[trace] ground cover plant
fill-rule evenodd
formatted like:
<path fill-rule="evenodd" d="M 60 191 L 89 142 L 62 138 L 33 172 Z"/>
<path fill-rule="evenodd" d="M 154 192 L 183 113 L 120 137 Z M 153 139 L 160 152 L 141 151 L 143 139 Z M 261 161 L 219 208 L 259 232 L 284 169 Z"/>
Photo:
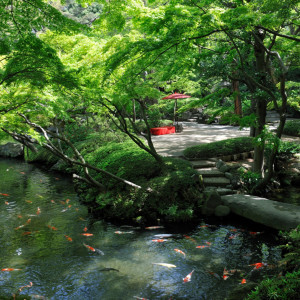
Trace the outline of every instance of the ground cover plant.
<path fill-rule="evenodd" d="M 283 132 L 284 134 L 294 136 L 300 137 L 300 120 L 287 120 L 284 127 Z"/>

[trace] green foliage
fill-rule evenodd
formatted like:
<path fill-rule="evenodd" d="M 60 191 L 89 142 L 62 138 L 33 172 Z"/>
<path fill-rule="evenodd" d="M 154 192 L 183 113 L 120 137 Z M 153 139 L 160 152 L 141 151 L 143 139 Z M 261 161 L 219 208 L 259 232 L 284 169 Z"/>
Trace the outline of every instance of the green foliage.
<path fill-rule="evenodd" d="M 31 151 L 27 148 L 25 148 L 24 153 L 24 157 L 27 162 L 38 162 L 49 165 L 53 165 L 58 161 L 58 157 L 53 155 L 50 151 L 43 148 L 39 146 L 37 146 L 37 150 L 39 150 L 35 153 Z"/>
<path fill-rule="evenodd" d="M 240 178 L 241 185 L 242 189 L 246 191 L 248 193 L 250 193 L 252 190 L 261 179 L 261 175 L 257 173 L 253 172 L 249 170 L 245 170 L 244 168 L 240 168 L 238 171 Z"/>
<path fill-rule="evenodd" d="M 241 153 L 251 151 L 254 149 L 253 140 L 251 137 L 241 137 L 237 138 L 230 139 L 194 146 L 184 149 L 184 154 L 186 157 L 195 159 L 197 158 L 201 159 L 206 158 L 217 157 L 223 155 L 228 155 Z"/>
<path fill-rule="evenodd" d="M 281 232 L 281 235 L 286 241 L 285 245 L 280 246 L 284 249 L 285 252 L 283 261 L 287 264 L 293 269 L 299 270 L 300 266 L 300 225 L 298 225 L 298 227 L 288 232 Z"/>
<path fill-rule="evenodd" d="M 283 130 L 283 133 L 287 135 L 296 136 L 300 137 L 300 120 L 287 120 Z"/>
<path fill-rule="evenodd" d="M 290 273 L 286 273 L 286 275 L 278 278 L 271 278 L 263 280 L 259 285 L 246 299 L 249 300 L 269 300 L 273 299 L 284 300 L 295 300 L 299 299 L 300 289 L 300 280 L 299 282 L 300 271 Z"/>

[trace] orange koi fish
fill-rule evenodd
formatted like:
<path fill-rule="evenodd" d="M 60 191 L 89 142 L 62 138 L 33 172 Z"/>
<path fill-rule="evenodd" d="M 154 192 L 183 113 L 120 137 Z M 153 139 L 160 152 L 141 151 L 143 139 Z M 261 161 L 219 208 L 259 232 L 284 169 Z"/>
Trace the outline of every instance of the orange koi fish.
<path fill-rule="evenodd" d="M 23 218 L 22 215 L 18 215 L 17 217 L 19 218 Z"/>
<path fill-rule="evenodd" d="M 32 232 L 26 231 L 27 232 L 23 232 L 22 235 L 28 235 L 32 234 Z"/>
<path fill-rule="evenodd" d="M 73 241 L 72 238 L 66 235 L 65 234 L 66 239 L 71 242 Z"/>
<path fill-rule="evenodd" d="M 183 277 L 183 282 L 187 282 L 191 281 L 191 279 L 192 275 L 194 271 L 193 269 L 192 272 L 190 272 L 184 279 Z"/>
<path fill-rule="evenodd" d="M 70 200 L 71 199 L 66 199 L 66 203 L 68 204 Z"/>
<path fill-rule="evenodd" d="M 241 283 L 239 284 L 246 284 L 247 280 L 246 282 L 246 279 L 242 279 Z"/>
<path fill-rule="evenodd" d="M 21 293 L 22 289 L 23 289 L 27 287 L 32 287 L 33 283 L 31 282 L 28 283 L 30 284 L 20 287 L 18 291 L 20 291 Z"/>
<path fill-rule="evenodd" d="M 38 206 L 36 214 L 39 215 L 41 212 L 41 210 Z"/>
<path fill-rule="evenodd" d="M 211 245 L 211 242 L 206 242 L 208 241 L 204 242 L 209 246 Z"/>
<path fill-rule="evenodd" d="M 90 246 L 83 243 L 84 246 L 91 251 L 95 252 L 96 250 L 96 249 Z"/>
<path fill-rule="evenodd" d="M 9 196 L 9 194 L 4 193 L 0 193 L 0 195 L 5 196 Z"/>
<path fill-rule="evenodd" d="M 206 245 L 199 245 L 201 246 L 196 246 L 196 248 L 202 249 L 210 246 Z"/>
<path fill-rule="evenodd" d="M 8 205 L 9 205 L 9 202 L 5 201 L 5 204 Z"/>
<path fill-rule="evenodd" d="M 191 237 L 187 235 L 183 235 L 185 238 L 190 240 L 195 243 L 196 243 L 196 240 Z"/>
<path fill-rule="evenodd" d="M 19 173 L 24 175 L 25 173 L 26 172 L 21 172 Z"/>
<path fill-rule="evenodd" d="M 82 230 L 85 232 L 89 229 L 86 227 Z"/>
<path fill-rule="evenodd" d="M 149 227 L 145 227 L 145 229 L 150 230 L 161 229 L 165 227 L 163 226 L 151 226 Z"/>
<path fill-rule="evenodd" d="M 89 233 L 81 233 L 81 235 L 89 237 L 89 236 L 93 236 L 93 234 Z"/>
<path fill-rule="evenodd" d="M 60 201 L 61 204 L 65 205 L 66 203 L 64 201 Z"/>
<path fill-rule="evenodd" d="M 167 241 L 167 239 L 152 239 L 153 242 L 163 242 Z"/>
<path fill-rule="evenodd" d="M 55 231 L 57 230 L 57 228 L 53 226 L 48 225 L 47 227 Z"/>
<path fill-rule="evenodd" d="M 51 203 L 55 204 L 56 202 L 53 200 L 51 200 Z"/>
<path fill-rule="evenodd" d="M 68 208 L 71 208 L 72 206 L 73 205 L 68 205 Z"/>
<path fill-rule="evenodd" d="M 8 268 L 4 268 L 0 271 L 18 271 L 22 269 Z"/>
<path fill-rule="evenodd" d="M 25 200 L 26 202 L 31 204 L 33 202 L 30 200 Z"/>
<path fill-rule="evenodd" d="M 250 266 L 254 266 L 254 269 L 258 269 L 267 265 L 266 263 L 260 263 L 262 262 L 258 263 L 250 264 Z"/>
<path fill-rule="evenodd" d="M 219 275 L 218 274 L 211 271 L 208 271 L 209 274 L 220 280 L 221 279 Z"/>
<path fill-rule="evenodd" d="M 26 222 L 28 225 L 31 221 L 31 218 L 29 218 Z"/>
<path fill-rule="evenodd" d="M 184 255 L 185 258 L 186 256 L 186 254 L 182 251 L 179 249 L 174 249 L 174 251 L 175 251 L 183 255 Z"/>

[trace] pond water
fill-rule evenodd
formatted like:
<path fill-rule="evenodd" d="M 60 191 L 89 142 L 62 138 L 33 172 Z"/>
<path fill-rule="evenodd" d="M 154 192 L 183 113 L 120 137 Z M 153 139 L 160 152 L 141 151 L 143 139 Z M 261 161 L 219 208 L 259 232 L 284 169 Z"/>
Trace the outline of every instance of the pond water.
<path fill-rule="evenodd" d="M 274 241 L 274 236 L 268 232 L 254 232 L 257 228 L 247 226 L 225 225 L 210 225 L 203 223 L 192 229 L 172 229 L 168 228 L 144 229 L 130 227 L 116 226 L 103 221 L 90 219 L 86 207 L 81 205 L 73 189 L 71 180 L 64 175 L 44 171 L 33 165 L 14 160 L 2 160 L 0 162 L 0 279 L 0 299 L 13 299 L 12 294 L 18 294 L 33 299 L 156 299 L 224 299 L 232 289 L 239 286 L 243 279 L 259 282 L 265 274 L 279 274 L 277 264 L 281 253 Z M 184 283 L 183 279 L 194 270 L 189 281 Z M 167 267 L 156 263 L 165 263 L 175 265 Z M 263 267 L 252 265 L 256 263 L 265 263 Z M 173 250 L 178 248 L 185 254 Z"/>

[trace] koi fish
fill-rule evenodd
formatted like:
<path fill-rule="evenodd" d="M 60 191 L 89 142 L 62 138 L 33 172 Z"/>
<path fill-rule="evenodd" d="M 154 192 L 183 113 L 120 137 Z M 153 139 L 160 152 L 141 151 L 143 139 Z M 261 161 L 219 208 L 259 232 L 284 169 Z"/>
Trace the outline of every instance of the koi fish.
<path fill-rule="evenodd" d="M 161 229 L 165 227 L 163 226 L 151 226 L 149 227 L 145 227 L 145 229 L 150 230 Z"/>
<path fill-rule="evenodd" d="M 254 269 L 258 269 L 267 265 L 268 264 L 262 263 L 253 263 L 255 264 L 250 264 L 250 266 L 254 266 Z"/>
<path fill-rule="evenodd" d="M 73 205 L 68 205 L 68 208 L 71 208 L 72 206 Z"/>
<path fill-rule="evenodd" d="M 211 271 L 207 271 L 209 274 L 220 280 L 221 279 L 219 275 L 218 274 Z"/>
<path fill-rule="evenodd" d="M 70 200 L 71 199 L 66 199 L 66 203 L 68 204 Z"/>
<path fill-rule="evenodd" d="M 152 239 L 153 242 L 163 242 L 167 241 L 167 239 Z"/>
<path fill-rule="evenodd" d="M 190 272 L 184 279 L 183 277 L 183 282 L 187 282 L 191 281 L 191 279 L 192 275 L 194 271 L 193 269 L 192 272 Z"/>
<path fill-rule="evenodd" d="M 172 264 L 164 263 L 153 263 L 151 264 L 163 266 L 169 268 L 176 268 L 176 265 Z"/>
<path fill-rule="evenodd" d="M 18 271 L 22 269 L 8 268 L 4 268 L 0 271 Z"/>
<path fill-rule="evenodd" d="M 47 227 L 55 231 L 57 230 L 57 228 L 53 226 L 48 225 Z"/>
<path fill-rule="evenodd" d="M 233 275 L 231 274 L 230 273 L 230 272 L 224 268 L 223 273 L 223 277 L 222 275 L 223 280 L 227 280 L 228 279 L 230 275 Z"/>
<path fill-rule="evenodd" d="M 133 296 L 133 298 L 140 300 L 148 300 L 146 298 L 142 298 L 137 296 Z"/>
<path fill-rule="evenodd" d="M 230 236 L 229 235 L 229 239 L 234 239 L 240 235 L 238 234 Z"/>
<path fill-rule="evenodd" d="M 26 222 L 28 225 L 31 221 L 31 218 L 29 218 Z"/>
<path fill-rule="evenodd" d="M 24 175 L 25 173 L 26 172 L 21 172 L 19 173 Z"/>
<path fill-rule="evenodd" d="M 87 237 L 92 236 L 94 235 L 90 233 L 89 233 L 81 233 L 81 235 L 85 236 L 89 236 Z"/>
<path fill-rule="evenodd" d="M 26 202 L 31 204 L 33 202 L 30 200 L 25 200 Z"/>
<path fill-rule="evenodd" d="M 242 279 L 241 283 L 239 284 L 246 284 L 247 280 L 246 282 L 246 279 Z"/>
<path fill-rule="evenodd" d="M 36 214 L 39 215 L 41 212 L 41 210 L 38 206 Z"/>
<path fill-rule="evenodd" d="M 209 225 L 200 225 L 199 228 L 205 228 L 209 227 Z"/>
<path fill-rule="evenodd" d="M 18 215 L 17 217 L 19 218 L 23 218 L 22 215 Z"/>
<path fill-rule="evenodd" d="M 5 201 L 5 204 L 8 205 L 9 205 L 9 202 Z"/>
<path fill-rule="evenodd" d="M 21 225 L 13 229 L 17 230 L 25 226 L 24 224 L 22 225 Z"/>
<path fill-rule="evenodd" d="M 261 232 L 249 232 L 250 235 L 255 236 L 263 233 Z"/>
<path fill-rule="evenodd" d="M 184 235 L 185 238 L 190 240 L 195 243 L 196 243 L 196 240 L 191 237 L 187 235 Z"/>
<path fill-rule="evenodd" d="M 51 200 L 51 203 L 55 204 L 56 202 L 53 200 Z"/>
<path fill-rule="evenodd" d="M 182 251 L 179 249 L 174 249 L 174 251 L 175 251 L 183 255 L 184 255 L 185 258 L 186 254 Z"/>
<path fill-rule="evenodd" d="M 210 246 L 206 245 L 199 245 L 201 246 L 196 246 L 196 248 L 198 248 L 202 249 Z"/>
<path fill-rule="evenodd" d="M 4 193 L 0 193 L 0 195 L 5 196 L 9 196 L 9 194 Z"/>
<path fill-rule="evenodd" d="M 27 232 L 23 232 L 22 235 L 29 235 L 33 233 L 28 231 Z"/>
<path fill-rule="evenodd" d="M 86 227 L 82 230 L 85 232 L 89 229 Z"/>
<path fill-rule="evenodd" d="M 90 246 L 83 243 L 84 246 L 88 249 L 93 252 L 100 253 L 98 254 L 104 255 L 104 252 L 100 251 L 102 250 L 96 249 Z"/>
<path fill-rule="evenodd" d="M 73 241 L 72 238 L 66 235 L 65 234 L 66 239 L 71 242 Z"/>
<path fill-rule="evenodd" d="M 118 234 L 133 234 L 133 231 L 124 232 L 122 231 L 116 231 L 113 233 Z"/>
<path fill-rule="evenodd" d="M 211 242 L 206 242 L 208 241 L 204 242 L 209 246 L 211 245 Z"/>
<path fill-rule="evenodd" d="M 55 176 L 55 180 L 60 180 L 60 178 L 56 177 Z"/>
<path fill-rule="evenodd" d="M 30 284 L 20 287 L 18 291 L 20 291 L 21 293 L 22 289 L 23 289 L 27 287 L 32 287 L 33 283 L 31 282 L 28 283 Z"/>
<path fill-rule="evenodd" d="M 63 205 L 67 204 L 63 201 L 61 201 L 59 202 Z"/>

